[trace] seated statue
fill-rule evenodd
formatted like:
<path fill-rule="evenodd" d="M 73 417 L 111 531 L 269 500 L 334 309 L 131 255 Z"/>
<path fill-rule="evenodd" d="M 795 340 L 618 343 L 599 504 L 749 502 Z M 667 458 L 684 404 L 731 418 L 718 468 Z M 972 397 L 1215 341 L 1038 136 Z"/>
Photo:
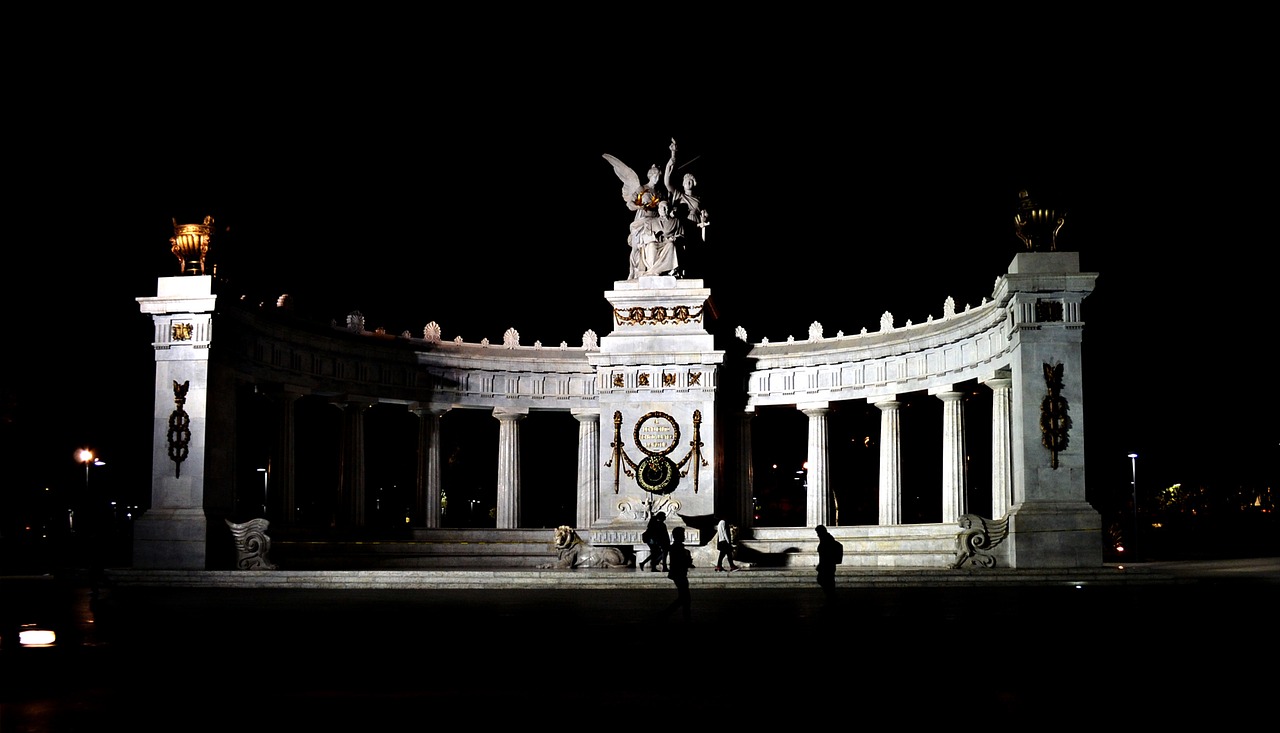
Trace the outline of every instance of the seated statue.
<path fill-rule="evenodd" d="M 658 216 L 638 219 L 631 224 L 631 241 L 633 253 L 631 268 L 633 280 L 642 276 L 652 276 L 669 274 L 677 269 L 679 260 L 677 246 L 683 234 L 682 222 L 671 214 L 668 202 L 662 200 L 658 205 Z"/>

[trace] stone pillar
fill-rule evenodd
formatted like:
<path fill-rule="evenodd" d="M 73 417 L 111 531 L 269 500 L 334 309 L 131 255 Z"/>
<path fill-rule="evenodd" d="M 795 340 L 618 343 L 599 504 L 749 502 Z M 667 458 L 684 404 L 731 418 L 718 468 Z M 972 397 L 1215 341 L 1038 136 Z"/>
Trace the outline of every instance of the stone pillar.
<path fill-rule="evenodd" d="M 1011 507 L 1012 487 L 1011 403 L 1010 398 L 1012 379 L 1007 376 L 986 379 L 985 383 L 993 392 L 991 456 L 992 496 L 992 518 L 996 519 L 1005 516 Z"/>
<path fill-rule="evenodd" d="M 152 569 L 206 569 L 210 527 L 204 509 L 206 483 L 205 464 L 208 435 L 211 329 L 216 298 L 212 293 L 212 277 L 203 275 L 159 278 L 156 297 L 137 297 L 141 312 L 152 316 L 154 328 L 153 346 L 156 369 L 155 374 L 151 498 L 150 507 L 134 522 L 134 567 Z"/>
<path fill-rule="evenodd" d="M 736 523 L 741 530 L 753 527 L 754 515 L 754 497 L 753 492 L 754 476 L 752 442 L 752 419 L 755 413 L 745 412 L 740 417 L 738 423 L 738 464 L 736 473 L 738 478 Z"/>
<path fill-rule="evenodd" d="M 709 517 L 727 502 L 716 495 L 724 464 L 716 396 L 719 371 L 725 352 L 714 348 L 715 339 L 703 323 L 711 316 L 710 293 L 700 280 L 663 276 L 642 276 L 635 281 L 615 281 L 615 288 L 604 293 L 613 310 L 613 331 L 600 339 L 600 350 L 587 352 L 587 361 L 596 371 L 596 392 L 601 434 L 597 464 L 601 467 L 599 516 L 593 522 L 592 537 L 638 538 L 652 512 L 663 511 L 670 517 Z M 643 463 L 654 477 L 660 477 L 660 485 L 644 484 L 636 470 Z M 685 526 L 687 544 L 693 545 L 699 537 L 697 527 Z"/>
<path fill-rule="evenodd" d="M 942 524 L 957 523 L 960 517 L 967 512 L 967 489 L 965 465 L 965 448 L 962 392 L 945 388 L 938 390 L 930 390 L 930 393 L 942 400 L 944 409 L 943 414 L 942 499 Z"/>
<path fill-rule="evenodd" d="M 900 402 L 890 397 L 871 401 L 881 412 L 879 471 L 879 524 L 885 526 L 901 524 L 902 516 L 901 449 Z"/>
<path fill-rule="evenodd" d="M 589 529 L 600 516 L 599 484 L 600 480 L 599 447 L 600 437 L 599 414 L 598 410 L 573 409 L 572 414 L 579 422 L 578 439 L 576 512 L 576 527 Z"/>
<path fill-rule="evenodd" d="M 441 416 L 448 410 L 414 407 L 410 409 L 419 419 L 417 477 L 415 493 L 415 520 L 427 528 L 439 528 L 441 524 L 441 476 L 440 443 Z"/>
<path fill-rule="evenodd" d="M 521 465 L 519 423 L 527 414 L 527 410 L 513 410 L 502 408 L 494 408 L 493 415 L 500 422 L 499 435 L 499 458 L 497 492 L 496 529 L 513 529 L 519 526 L 520 511 Z"/>
<path fill-rule="evenodd" d="M 1006 552 L 1012 567 L 1072 567 L 1101 565 L 1103 545 L 1100 514 L 1086 499 L 1085 426 L 1081 345 L 1083 332 L 1082 301 L 1091 293 L 1097 274 L 1080 272 L 1078 252 L 1029 252 L 1016 255 L 1005 278 L 998 283 L 995 299 L 1012 323 L 1009 342 L 1011 387 L 1012 505 L 1009 514 L 1009 536 L 999 549 Z M 1045 425 L 1053 417 L 1069 419 L 1068 424 Z"/>
<path fill-rule="evenodd" d="M 827 414 L 829 410 L 828 402 L 804 404 L 796 406 L 809 418 L 808 426 L 806 520 L 807 526 L 826 525 L 830 523 L 832 514 L 831 507 L 832 502 L 829 481 L 828 435 Z"/>

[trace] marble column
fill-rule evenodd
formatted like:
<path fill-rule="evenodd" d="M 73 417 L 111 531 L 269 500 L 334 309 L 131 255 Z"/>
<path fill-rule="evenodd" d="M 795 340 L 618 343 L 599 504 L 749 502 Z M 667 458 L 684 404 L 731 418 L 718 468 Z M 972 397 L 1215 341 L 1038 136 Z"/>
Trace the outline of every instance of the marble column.
<path fill-rule="evenodd" d="M 991 456 L 992 506 L 991 510 L 993 519 L 1005 516 L 1011 507 L 1012 485 L 1011 391 L 1012 381 L 1011 377 L 998 377 L 986 380 L 985 384 L 993 391 Z"/>
<path fill-rule="evenodd" d="M 417 475 L 417 481 L 415 493 L 415 520 L 427 528 L 439 528 L 441 524 L 441 469 L 440 446 L 441 417 L 446 413 L 448 409 L 432 409 L 416 407 L 410 409 L 419 419 Z"/>
<path fill-rule="evenodd" d="M 367 522 L 365 460 L 365 415 L 372 403 L 361 400 L 354 400 L 336 404 L 343 412 L 341 481 L 338 511 L 346 513 L 341 524 L 348 527 L 363 528 Z"/>
<path fill-rule="evenodd" d="M 941 522 L 945 524 L 958 522 L 959 518 L 967 512 L 967 490 L 965 464 L 965 448 L 962 392 L 947 390 L 932 393 L 943 402 L 942 510 Z"/>
<path fill-rule="evenodd" d="M 832 514 L 831 509 L 832 502 L 829 481 L 828 432 L 828 403 L 823 402 L 796 406 L 809 418 L 808 426 L 806 518 L 807 526 L 826 525 L 830 523 Z"/>
<path fill-rule="evenodd" d="M 590 528 L 600 516 L 599 482 L 600 478 L 600 446 L 599 411 L 595 409 L 573 409 L 572 414 L 578 421 L 577 485 L 575 522 L 578 528 Z"/>
<path fill-rule="evenodd" d="M 881 411 L 879 470 L 879 525 L 888 526 L 902 524 L 902 486 L 900 402 L 890 397 L 871 402 Z"/>
<path fill-rule="evenodd" d="M 521 464 L 519 422 L 527 415 L 527 410 L 510 410 L 503 408 L 494 408 L 493 415 L 500 422 L 499 435 L 499 457 L 497 493 L 496 529 L 510 529 L 519 527 L 521 499 L 520 495 L 521 475 Z"/>
<path fill-rule="evenodd" d="M 753 412 L 746 412 L 739 416 L 738 425 L 737 478 L 737 500 L 736 513 L 732 514 L 739 528 L 744 529 L 752 527 L 754 518 L 753 471 L 752 426 Z"/>
<path fill-rule="evenodd" d="M 269 468 L 269 479 L 274 492 L 271 505 L 276 517 L 284 524 L 296 523 L 298 510 L 296 492 L 296 433 L 295 410 L 300 393 L 286 390 L 274 396 L 277 410 L 277 430 L 275 456 Z"/>

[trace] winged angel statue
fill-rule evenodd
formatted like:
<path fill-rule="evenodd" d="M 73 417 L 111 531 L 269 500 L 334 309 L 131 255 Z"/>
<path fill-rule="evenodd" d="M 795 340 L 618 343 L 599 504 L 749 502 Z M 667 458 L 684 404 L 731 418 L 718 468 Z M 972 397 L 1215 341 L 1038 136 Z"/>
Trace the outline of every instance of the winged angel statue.
<path fill-rule="evenodd" d="M 676 168 L 677 145 L 674 138 L 669 147 L 671 155 L 663 170 L 655 164 L 647 170 L 647 180 L 642 181 L 637 173 L 616 157 L 608 154 L 603 154 L 622 183 L 622 196 L 624 203 L 634 216 L 629 228 L 628 245 L 630 251 L 628 281 L 634 281 L 644 276 L 670 275 L 683 278 L 689 257 L 681 214 L 701 229 L 704 237 L 708 214 L 692 191 L 697 179 L 690 173 L 684 174 L 681 191 L 673 188 L 671 178 Z"/>

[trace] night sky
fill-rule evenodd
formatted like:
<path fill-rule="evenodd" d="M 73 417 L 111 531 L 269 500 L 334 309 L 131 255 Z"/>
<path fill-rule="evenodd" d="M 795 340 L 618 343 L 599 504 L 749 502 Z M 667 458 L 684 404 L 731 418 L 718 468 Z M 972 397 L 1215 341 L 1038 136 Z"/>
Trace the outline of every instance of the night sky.
<path fill-rule="evenodd" d="M 863 56 L 774 60 L 746 74 L 725 59 L 662 65 L 674 78 L 654 85 L 624 78 L 603 82 L 587 58 L 539 59 L 536 75 L 470 65 L 445 73 L 433 53 L 389 52 L 363 62 L 336 55 L 226 79 L 209 67 L 185 76 L 170 68 L 130 78 L 103 70 L 61 82 L 57 96 L 33 83 L 18 89 L 12 114 L 4 298 L 10 325 L 3 371 L 6 484 L 75 480 L 74 449 L 95 447 L 122 482 L 148 483 L 152 372 L 151 326 L 134 299 L 155 294 L 156 278 L 179 274 L 167 244 L 173 225 L 213 216 L 218 233 L 210 252 L 222 275 L 256 299 L 291 294 L 298 308 L 326 322 L 360 309 L 369 327 L 417 334 L 434 319 L 448 339 L 500 341 L 507 327 L 518 329 L 523 343 L 578 345 L 587 328 L 606 336 L 611 319 L 603 293 L 627 275 L 627 212 L 607 152 L 641 172 L 666 160 L 672 137 L 710 213 L 704 277 L 722 322 L 744 326 L 752 341 L 802 339 L 815 319 L 831 334 L 874 330 L 886 309 L 898 324 L 941 316 L 944 299 L 977 306 L 1020 249 L 1012 225 L 1019 190 L 1067 214 L 1059 248 L 1080 252 L 1082 269 L 1100 274 L 1083 308 L 1088 480 L 1128 491 L 1133 451 L 1141 482 L 1275 483 L 1280 440 L 1266 357 L 1275 333 L 1269 201 L 1260 201 L 1248 176 L 1262 165 L 1263 117 L 1249 76 L 1180 75 L 1173 60 L 1156 74 L 1126 55 L 1096 72 L 959 63 L 908 71 L 861 63 Z"/>

